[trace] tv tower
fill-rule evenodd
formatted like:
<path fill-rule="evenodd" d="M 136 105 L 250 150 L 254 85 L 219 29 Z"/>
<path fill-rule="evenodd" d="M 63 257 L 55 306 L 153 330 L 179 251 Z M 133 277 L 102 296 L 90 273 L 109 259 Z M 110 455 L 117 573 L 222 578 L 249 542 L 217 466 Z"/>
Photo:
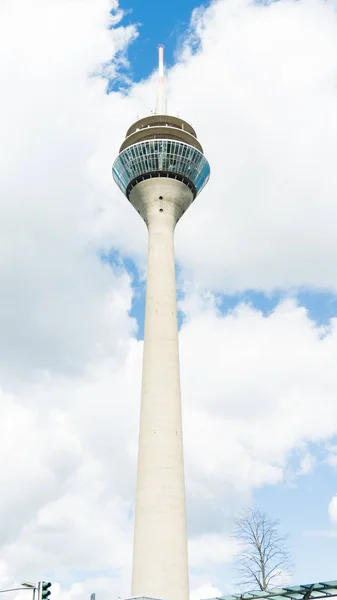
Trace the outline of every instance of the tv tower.
<path fill-rule="evenodd" d="M 159 45 L 159 78 L 155 114 L 138 120 L 128 130 L 112 169 L 115 182 L 146 223 L 148 230 L 148 259 L 140 421 L 137 485 L 135 515 L 132 582 L 132 596 L 159 598 L 163 600 L 188 600 L 189 595 L 184 472 L 177 315 L 174 245 L 174 232 L 176 224 L 208 181 L 210 168 L 194 130 L 185 120 L 167 114 L 164 80 L 164 47 Z"/>

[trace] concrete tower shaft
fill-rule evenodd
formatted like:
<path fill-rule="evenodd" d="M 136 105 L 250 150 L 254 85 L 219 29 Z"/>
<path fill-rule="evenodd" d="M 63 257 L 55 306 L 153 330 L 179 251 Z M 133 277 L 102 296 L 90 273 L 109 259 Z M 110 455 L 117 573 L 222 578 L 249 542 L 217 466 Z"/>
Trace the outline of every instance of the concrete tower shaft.
<path fill-rule="evenodd" d="M 148 260 L 141 407 L 134 541 L 134 551 L 132 585 L 132 596 L 143 595 L 170 600 L 188 600 L 189 594 L 185 501 L 182 424 L 181 406 L 174 250 L 174 230 L 177 220 L 193 199 L 192 191 L 179 181 L 168 178 L 157 178 L 140 182 L 130 193 L 130 201 L 142 210 L 148 227 Z"/>
<path fill-rule="evenodd" d="M 113 166 L 113 176 L 116 183 L 145 222 L 148 229 L 148 260 L 140 421 L 138 467 L 135 517 L 132 592 L 132 596 L 145 596 L 167 600 L 188 600 L 189 594 L 182 427 L 174 246 L 174 232 L 176 224 L 208 181 L 210 169 L 194 129 L 184 120 L 166 114 L 163 73 L 163 56 L 161 46 L 159 52 L 159 83 L 156 114 L 139 120 L 130 127 Z"/>
<path fill-rule="evenodd" d="M 178 180 L 165 177 L 155 177 L 146 179 L 137 184 L 130 192 L 129 200 L 148 226 L 149 229 L 154 219 L 157 220 L 158 212 L 160 217 L 167 216 L 173 224 L 173 229 L 178 221 L 193 201 L 193 191 L 186 185 Z"/>

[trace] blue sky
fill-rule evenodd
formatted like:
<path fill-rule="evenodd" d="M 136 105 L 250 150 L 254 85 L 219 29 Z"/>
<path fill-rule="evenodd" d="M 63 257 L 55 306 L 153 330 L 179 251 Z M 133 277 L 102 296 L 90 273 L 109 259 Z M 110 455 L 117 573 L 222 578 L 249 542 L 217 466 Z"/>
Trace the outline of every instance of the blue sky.
<path fill-rule="evenodd" d="M 182 3 L 177 0 L 172 0 L 169 5 L 160 5 L 156 6 L 149 0 L 135 0 L 131 3 L 124 0 L 119 5 L 125 12 L 124 23 L 139 23 L 139 36 L 129 48 L 128 53 L 130 64 L 130 75 L 133 81 L 139 81 L 147 77 L 157 66 L 156 54 L 154 50 L 160 43 L 165 45 L 165 60 L 168 67 L 174 64 L 176 54 L 189 27 L 192 11 L 200 6 L 208 7 L 209 2 L 197 3 L 191 0 L 186 0 Z"/>
<path fill-rule="evenodd" d="M 52 600 L 86 600 L 94 590 L 98 600 L 129 597 L 145 294 L 146 228 L 111 178 L 111 166 L 130 123 L 154 109 L 157 44 L 165 44 L 169 109 L 193 123 L 211 166 L 211 180 L 176 227 L 180 343 L 192 600 L 234 591 L 230 517 L 247 502 L 280 520 L 282 531 L 289 534 L 294 560 L 292 584 L 336 578 L 337 530 L 337 366 L 337 185 L 335 159 L 337 152 L 337 24 L 335 0 L 280 0 L 276 2 L 229 0 L 205 3 L 190 25 L 191 14 L 200 4 L 185 0 L 156 5 L 148 0 L 121 0 L 122 14 L 110 25 L 114 0 L 17 0 L 0 2 L 0 127 L 2 136 L 0 186 L 0 457 L 1 481 L 0 589 L 14 582 L 51 577 L 54 582 Z M 100 74 L 117 72 L 108 89 Z"/>
<path fill-rule="evenodd" d="M 335 478 L 332 474 L 330 469 L 322 464 L 315 472 L 300 479 L 296 484 L 290 485 L 269 487 L 258 491 L 255 496 L 258 506 L 267 513 L 273 512 L 280 520 L 283 532 L 288 533 L 289 537 L 289 544 L 292 550 L 294 566 L 294 582 L 306 583 L 331 580 L 334 570 L 335 539 L 326 537 L 322 539 L 314 535 L 313 531 L 328 531 L 330 527 L 329 519 L 325 509 L 326 499 L 336 493 Z"/>
<path fill-rule="evenodd" d="M 186 0 L 182 3 L 178 0 L 171 0 L 169 10 L 165 10 L 165 18 L 162 17 L 162 9 L 154 10 L 153 3 L 149 1 L 134 0 L 131 4 L 124 0 L 119 4 L 125 13 L 123 21 L 126 25 L 132 23 L 139 23 L 139 35 L 128 48 L 127 55 L 129 67 L 124 71 L 132 81 L 137 82 L 147 78 L 157 68 L 157 45 L 162 42 L 165 46 L 165 61 L 167 69 L 173 66 L 179 51 L 188 31 L 193 10 L 208 6 L 209 2 L 202 3 Z M 319 324 L 327 325 L 332 317 L 337 316 L 337 296 L 328 289 L 305 288 L 294 292 L 300 305 L 305 306 L 308 310 L 311 318 Z M 228 311 L 243 301 L 250 303 L 260 309 L 265 314 L 274 308 L 280 299 L 292 293 L 288 291 L 275 291 L 267 295 L 261 291 L 253 290 L 248 290 L 242 293 L 229 296 L 225 295 L 220 299 L 224 311 Z M 139 324 L 139 334 L 142 338 L 143 323 L 142 319 L 144 304 L 144 288 L 139 289 L 137 284 L 137 293 L 133 300 L 133 308 L 131 314 L 136 317 Z M 127 268 L 133 278 L 138 281 L 137 271 L 131 261 L 127 263 Z M 118 89 L 119 82 L 115 80 L 112 84 L 112 89 Z M 262 0 L 255 3 L 266 6 L 270 3 Z"/>
<path fill-rule="evenodd" d="M 294 482 L 286 478 L 283 484 L 262 487 L 254 492 L 254 502 L 257 507 L 274 517 L 280 519 L 282 531 L 288 533 L 294 561 L 292 583 L 307 583 L 313 581 L 335 579 L 335 565 L 336 543 L 335 538 L 326 537 L 321 540 L 307 530 L 322 531 L 330 529 L 330 522 L 326 508 L 330 499 L 336 492 L 336 472 L 319 459 L 312 472 L 302 476 Z M 166 11 L 164 19 L 160 9 L 154 11 L 152 3 L 134 0 L 131 4 L 123 0 L 120 6 L 126 11 L 125 22 L 139 22 L 139 36 L 128 49 L 127 55 L 130 65 L 127 74 L 136 82 L 147 78 L 156 67 L 156 45 L 164 42 L 166 63 L 169 69 L 174 63 L 189 26 L 192 11 L 200 6 L 198 2 L 173 0 Z M 299 306 L 305 307 L 311 320 L 320 326 L 328 326 L 332 317 L 337 317 L 337 295 L 327 289 L 303 288 L 301 289 L 276 290 L 267 294 L 262 291 L 250 289 L 234 294 L 217 294 L 218 306 L 222 315 L 230 313 L 241 303 L 246 303 L 267 315 L 271 313 L 283 298 L 293 297 Z M 143 281 L 140 285 L 136 266 L 130 260 L 125 265 L 134 281 L 136 292 L 133 298 L 131 315 L 136 318 L 138 325 L 138 338 L 143 339 L 143 317 L 145 301 L 145 286 Z M 297 469 L 297 460 L 295 455 L 290 462 L 290 469 Z M 319 452 L 314 445 L 312 449 L 313 456 L 319 456 Z M 224 570 L 231 576 L 230 567 Z M 180 328 L 183 320 L 179 318 Z M 264 6 L 270 3 L 260 2 Z"/>

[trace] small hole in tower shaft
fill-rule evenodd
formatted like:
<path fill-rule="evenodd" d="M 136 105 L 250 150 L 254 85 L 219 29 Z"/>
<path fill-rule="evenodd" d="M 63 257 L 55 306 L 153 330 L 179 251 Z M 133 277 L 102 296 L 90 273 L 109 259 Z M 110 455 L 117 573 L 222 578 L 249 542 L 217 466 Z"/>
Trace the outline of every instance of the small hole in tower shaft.
<path fill-rule="evenodd" d="M 163 209 L 161 208 L 160 207 L 159 212 L 163 212 Z"/>
<path fill-rule="evenodd" d="M 159 196 L 159 199 L 162 200 L 163 198 L 163 196 Z"/>

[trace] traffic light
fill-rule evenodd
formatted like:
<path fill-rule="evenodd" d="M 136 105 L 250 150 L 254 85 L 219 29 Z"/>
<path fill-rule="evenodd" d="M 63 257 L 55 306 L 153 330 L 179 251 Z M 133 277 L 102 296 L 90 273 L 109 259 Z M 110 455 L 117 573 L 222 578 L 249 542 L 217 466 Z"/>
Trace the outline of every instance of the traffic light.
<path fill-rule="evenodd" d="M 47 600 L 49 597 L 51 593 L 49 588 L 52 586 L 51 582 L 47 582 L 43 581 L 41 582 L 40 583 L 40 596 L 39 600 Z"/>

